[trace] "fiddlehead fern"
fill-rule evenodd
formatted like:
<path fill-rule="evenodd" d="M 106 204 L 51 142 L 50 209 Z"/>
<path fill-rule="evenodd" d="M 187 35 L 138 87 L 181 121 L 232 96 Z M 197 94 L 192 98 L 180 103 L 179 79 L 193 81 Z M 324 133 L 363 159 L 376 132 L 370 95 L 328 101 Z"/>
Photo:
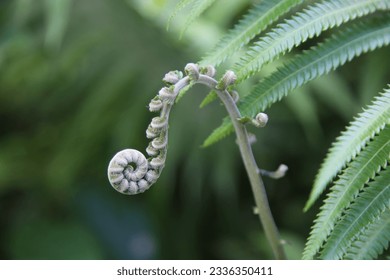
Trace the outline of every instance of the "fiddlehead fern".
<path fill-rule="evenodd" d="M 168 142 L 168 123 L 170 111 L 180 91 L 189 85 L 198 83 L 203 84 L 216 91 L 220 94 L 224 92 L 230 95 L 235 103 L 238 98 L 238 93 L 234 90 L 229 88 L 235 83 L 237 77 L 233 71 L 228 70 L 218 82 L 213 78 L 217 72 L 213 66 L 199 68 L 198 64 L 188 63 L 185 68 L 186 77 L 181 71 L 170 71 L 164 76 L 163 80 L 166 84 L 152 100 L 149 104 L 149 111 L 154 112 L 160 112 L 159 116 L 153 118 L 146 131 L 146 137 L 151 140 L 146 150 L 148 157 L 147 159 L 140 151 L 133 149 L 126 149 L 117 153 L 109 163 L 108 172 L 108 177 L 111 184 L 118 192 L 130 195 L 141 193 L 149 189 L 151 185 L 155 183 L 159 177 L 165 164 Z M 268 116 L 263 113 L 259 113 L 254 119 L 248 121 L 259 127 L 264 127 L 268 120 Z"/>
<path fill-rule="evenodd" d="M 280 237 L 270 209 L 264 186 L 251 150 L 248 134 L 244 125 L 240 121 L 241 115 L 235 103 L 238 94 L 232 88 L 237 78 L 234 72 L 228 70 L 218 83 L 213 77 L 216 71 L 214 67 L 210 66 L 202 68 L 195 64 L 189 62 L 184 69 L 187 76 L 183 77 L 182 73 L 178 71 L 167 73 L 163 80 L 168 86 L 161 89 L 158 95 L 148 104 L 151 112 L 161 112 L 158 117 L 153 118 L 146 132 L 148 138 L 153 139 L 146 150 L 150 158 L 146 159 L 140 152 L 130 149 L 118 153 L 111 161 L 108 168 L 108 175 L 111 185 L 118 191 L 125 194 L 137 194 L 146 191 L 159 177 L 164 166 L 167 152 L 168 136 L 168 121 L 170 111 L 180 91 L 193 84 L 203 84 L 215 91 L 225 107 L 233 124 L 236 133 L 240 151 L 251 185 L 257 207 L 259 217 L 276 258 L 281 259 L 286 258 Z M 263 126 L 266 122 L 266 115 L 262 113 L 256 121 Z"/>
<path fill-rule="evenodd" d="M 146 137 L 151 140 L 145 151 L 149 157 L 147 158 L 139 151 L 132 149 L 126 149 L 117 153 L 110 162 L 108 168 L 108 177 L 111 184 L 117 191 L 128 195 L 132 195 L 144 192 L 153 184 L 157 181 L 164 167 L 166 158 L 168 143 L 168 125 L 169 115 L 176 98 L 182 89 L 183 89 L 191 83 L 200 83 L 208 85 L 210 87 L 214 87 L 218 84 L 213 78 L 216 72 L 214 67 L 210 66 L 199 69 L 198 65 L 190 63 L 185 66 L 186 76 L 183 77 L 183 73 L 179 71 L 172 71 L 166 74 L 163 79 L 167 86 L 162 88 L 159 92 L 157 96 L 153 98 L 149 104 L 149 111 L 154 112 L 160 112 L 159 116 L 153 118 L 146 131 Z M 229 73 L 230 77 L 235 74 Z"/>
<path fill-rule="evenodd" d="M 115 189 L 120 192 L 126 194 L 135 194 L 143 192 L 149 188 L 152 183 L 158 178 L 157 173 L 153 170 L 149 170 L 149 163 L 146 159 L 144 155 L 138 151 L 133 149 L 126 149 L 117 153 L 110 162 L 108 170 L 108 174 L 110 182 Z"/>

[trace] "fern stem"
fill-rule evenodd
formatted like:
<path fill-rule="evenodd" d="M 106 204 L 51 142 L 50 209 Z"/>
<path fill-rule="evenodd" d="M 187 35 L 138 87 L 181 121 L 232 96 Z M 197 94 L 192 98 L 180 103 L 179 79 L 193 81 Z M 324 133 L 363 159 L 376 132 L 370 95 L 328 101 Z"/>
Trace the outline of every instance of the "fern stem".
<path fill-rule="evenodd" d="M 248 139 L 248 134 L 245 126 L 237 120 L 242 117 L 233 99 L 227 90 L 215 90 L 224 105 L 232 121 L 237 137 L 237 141 L 243 162 L 247 172 L 258 211 L 257 211 L 259 218 L 276 259 L 286 259 L 286 257 L 278 229 L 275 223 L 269 204 L 263 181 L 260 175 L 257 171 L 258 167 L 254 158 L 251 146 Z M 198 82 L 215 89 L 217 83 L 214 79 L 204 75 L 200 75 Z"/>

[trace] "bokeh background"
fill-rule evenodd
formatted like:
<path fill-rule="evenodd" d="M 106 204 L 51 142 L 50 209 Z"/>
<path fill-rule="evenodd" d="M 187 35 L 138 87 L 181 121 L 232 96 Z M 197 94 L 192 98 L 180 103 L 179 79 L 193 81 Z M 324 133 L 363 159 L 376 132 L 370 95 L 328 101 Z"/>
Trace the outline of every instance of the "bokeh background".
<path fill-rule="evenodd" d="M 207 92 L 206 88 L 196 86 L 175 106 L 171 115 L 169 149 L 166 166 L 158 182 L 146 193 L 136 196 L 124 196 L 114 191 L 107 181 L 106 170 L 109 160 L 119 150 L 130 147 L 144 151 L 147 145 L 145 130 L 153 115 L 145 107 L 163 85 L 160 79 L 170 70 L 181 69 L 189 62 L 198 61 L 239 18 L 254 1 L 218 1 L 196 20 L 180 38 L 186 10 L 173 19 L 167 32 L 167 22 L 178 0 L 0 0 L 0 259 L 268 259 L 272 256 L 257 218 L 253 213 L 254 204 L 249 185 L 233 135 L 206 149 L 199 147 L 226 114 L 218 101 L 200 110 L 199 105 Z M 290 258 L 299 259 L 312 222 L 320 203 L 307 213 L 302 212 L 316 172 L 332 141 L 347 124 L 390 80 L 390 51 L 388 47 L 362 56 L 333 73 L 310 83 L 267 111 L 270 121 L 266 128 L 252 131 L 258 138 L 253 147 L 257 161 L 262 168 L 274 171 L 281 162 L 289 166 L 288 176 L 279 180 L 265 179 L 271 207 L 283 238 L 287 241 L 286 249 Z M 250 82 L 240 87 L 240 92 L 245 93 L 251 86 Z M 263 72 L 271 71 L 278 63 L 274 63 Z M 309 48 L 313 40 L 301 48 Z"/>

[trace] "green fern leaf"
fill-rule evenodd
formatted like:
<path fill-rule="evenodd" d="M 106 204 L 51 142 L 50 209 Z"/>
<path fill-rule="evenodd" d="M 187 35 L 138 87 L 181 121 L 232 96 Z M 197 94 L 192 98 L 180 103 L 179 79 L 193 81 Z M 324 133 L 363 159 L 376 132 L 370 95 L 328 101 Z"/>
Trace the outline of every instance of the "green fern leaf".
<path fill-rule="evenodd" d="M 369 183 L 362 193 L 357 197 L 355 203 L 352 204 L 341 221 L 337 224 L 331 236 L 326 243 L 320 257 L 326 259 L 341 259 L 351 245 L 355 236 L 357 235 L 362 228 L 367 226 L 378 218 L 384 211 L 390 211 L 390 167 L 380 172 L 373 182 Z"/>
<path fill-rule="evenodd" d="M 323 43 L 302 54 L 297 56 L 283 67 L 279 69 L 261 81 L 239 104 L 239 108 L 242 115 L 252 117 L 259 112 L 263 111 L 275 102 L 285 96 L 294 89 L 310 81 L 335 69 L 363 53 L 376 48 L 381 47 L 390 43 L 390 16 L 374 19 L 366 19 L 360 23 L 356 23 L 346 29 L 341 30 Z M 226 118 L 221 126 L 216 129 L 206 140 L 204 144 L 210 145 L 220 140 L 224 136 L 228 135 L 233 129 L 231 122 Z M 313 196 L 305 209 L 309 207 L 315 199 L 323 191 L 321 191 Z"/>
<path fill-rule="evenodd" d="M 390 127 L 386 127 L 380 134 L 376 136 L 358 156 L 349 165 L 332 188 L 327 198 L 324 203 L 312 229 L 303 255 L 303 259 L 312 259 L 319 250 L 324 241 L 325 241 L 336 223 L 340 218 L 343 212 L 363 188 L 365 183 L 370 179 L 374 178 L 381 166 L 386 166 L 390 153 Z"/>
<path fill-rule="evenodd" d="M 358 260 L 367 259 L 374 259 L 378 257 L 378 255 L 382 253 L 384 249 L 388 249 L 390 238 L 390 212 L 387 208 L 383 213 L 360 234 L 359 235 L 357 240 L 353 242 L 352 246 L 348 249 L 346 254 L 345 259 Z M 390 177 L 388 180 L 390 181 Z"/>
<path fill-rule="evenodd" d="M 370 19 L 356 24 L 351 28 L 347 28 L 343 30 L 324 43 L 306 52 L 302 55 L 298 56 L 285 66 L 279 69 L 262 81 L 260 81 L 250 94 L 243 99 L 239 110 L 245 115 L 253 116 L 269 107 L 272 104 L 280 100 L 294 89 L 301 86 L 311 80 L 328 73 L 333 70 L 365 52 L 390 44 L 390 16 L 377 19 Z"/>
<path fill-rule="evenodd" d="M 168 30 L 171 22 L 176 16 L 179 12 L 187 6 L 191 4 L 192 6 L 195 1 L 196 3 L 196 0 L 181 0 L 175 7 L 175 8 L 168 20 L 167 24 L 167 28 Z"/>
<path fill-rule="evenodd" d="M 216 1 L 214 0 L 196 0 L 192 6 L 191 5 L 191 10 L 189 14 L 187 15 L 185 23 L 181 31 L 180 36 L 181 37 L 194 20 L 198 17 L 210 6 Z"/>
<path fill-rule="evenodd" d="M 175 101 L 175 103 L 178 103 L 183 97 L 194 85 L 194 83 L 190 83 L 182 89 L 181 90 L 178 95 Z"/>
<path fill-rule="evenodd" d="M 212 91 L 204 98 L 199 107 L 202 108 L 204 107 L 213 101 L 217 99 L 218 99 L 218 95 L 217 94 L 214 90 Z"/>
<path fill-rule="evenodd" d="M 278 19 L 282 15 L 287 12 L 296 5 L 300 4 L 304 0 L 282 0 L 280 1 L 264 1 L 256 5 L 246 14 L 242 20 L 221 39 L 212 52 L 202 59 L 199 64 L 204 66 L 209 65 L 217 66 L 228 58 L 262 31 L 268 26 Z M 216 93 L 209 93 L 201 103 L 200 108 L 202 108 L 218 98 L 217 97 Z"/>
<path fill-rule="evenodd" d="M 260 70 L 263 65 L 272 61 L 280 55 L 288 51 L 304 42 L 308 39 L 317 36 L 327 29 L 338 26 L 353 19 L 372 13 L 380 9 L 390 9 L 390 1 L 386 0 L 328 0 L 310 7 L 305 11 L 294 16 L 290 19 L 279 25 L 254 44 L 248 52 L 242 59 L 233 69 L 236 73 L 239 81 L 244 80 Z"/>
<path fill-rule="evenodd" d="M 202 147 L 207 147 L 221 140 L 226 137 L 231 133 L 234 131 L 233 125 L 232 125 L 230 120 L 226 118 L 223 122 L 221 126 L 214 130 L 211 134 L 204 142 L 202 145 Z"/>
<path fill-rule="evenodd" d="M 384 127 L 386 123 L 390 123 L 390 88 L 388 88 L 380 96 L 376 98 L 374 102 L 367 110 L 360 114 L 356 120 L 352 122 L 350 126 L 337 139 L 328 153 L 316 177 L 309 199 L 305 206 L 306 211 L 315 201 L 320 195 L 326 187 L 326 186 L 337 174 L 360 150 L 374 135 Z"/>
<path fill-rule="evenodd" d="M 221 39 L 212 52 L 202 59 L 199 63 L 201 65 L 212 65 L 217 66 L 239 49 L 246 44 L 269 25 L 278 19 L 282 15 L 287 12 L 293 7 L 304 1 L 302 0 L 283 0 L 279 1 L 263 1 L 259 4 L 253 6 L 240 22 Z"/>

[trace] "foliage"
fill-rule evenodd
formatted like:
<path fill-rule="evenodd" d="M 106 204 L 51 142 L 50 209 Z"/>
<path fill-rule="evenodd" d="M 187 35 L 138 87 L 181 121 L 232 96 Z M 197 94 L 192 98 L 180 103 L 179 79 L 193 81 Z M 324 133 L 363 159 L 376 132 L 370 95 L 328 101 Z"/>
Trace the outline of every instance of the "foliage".
<path fill-rule="evenodd" d="M 287 241 L 286 250 L 290 259 L 301 258 L 306 237 L 314 217 L 314 210 L 302 215 L 301 211 L 322 156 L 335 136 L 388 81 L 390 70 L 388 48 L 379 49 L 387 44 L 388 1 L 249 1 L 183 1 L 29 0 L 2 0 L 0 7 L 0 145 L 0 258 L 12 259 L 142 259 L 234 259 L 273 258 L 252 211 L 253 200 L 247 187 L 247 179 L 234 141 L 223 141 L 206 149 L 198 149 L 201 142 L 225 114 L 221 106 L 208 106 L 200 112 L 193 105 L 201 103 L 204 90 L 196 88 L 171 113 L 169 150 L 165 170 L 158 182 L 148 193 L 130 200 L 117 194 L 110 188 L 104 171 L 111 156 L 123 147 L 145 148 L 145 129 L 151 118 L 145 107 L 161 86 L 161 77 L 170 69 L 179 69 L 192 60 L 219 65 L 218 74 L 233 67 L 237 70 L 243 62 L 237 58 L 243 56 L 252 61 L 243 73 L 252 75 L 237 86 L 241 96 L 240 109 L 254 114 L 266 107 L 270 122 L 267 128 L 253 132 L 258 138 L 252 149 L 262 168 L 273 170 L 282 162 L 290 166 L 288 176 L 276 182 L 265 177 L 270 204 L 283 238 Z M 384 193 L 380 196 L 379 188 L 385 186 L 388 170 L 382 165 L 381 169 L 367 175 L 371 178 L 337 215 L 339 217 L 315 257 L 384 258 L 389 237 L 389 213 L 383 210 Z M 339 170 L 343 178 L 382 146 L 388 130 L 386 126 L 372 136 Z M 305 21 L 303 30 L 288 34 L 289 22 L 299 26 L 306 17 L 322 8 L 319 20 Z M 279 45 L 270 46 L 257 58 L 248 55 L 263 47 L 262 38 L 275 38 Z M 337 52 L 334 59 L 319 59 L 315 51 L 327 52 L 325 46 L 333 46 Z M 291 78 L 271 89 L 271 77 L 278 79 L 290 72 Z M 260 90 L 269 92 L 268 104 L 251 103 L 249 99 L 262 100 Z M 331 8 L 336 8 L 343 19 L 333 23 Z M 333 234 L 350 228 L 352 235 Z M 336 179 L 330 193 L 343 182 Z M 383 162 L 383 148 L 375 163 Z M 364 214 L 363 221 L 356 216 L 359 212 Z M 169 31 L 165 26 L 172 15 Z M 174 10 L 180 1 L 184 7 Z M 195 2 L 199 3 L 199 9 L 192 8 Z M 281 97 L 285 102 L 274 104 Z M 288 38 L 288 45 L 281 45 Z M 302 66 L 301 72 L 295 64 Z"/>
<path fill-rule="evenodd" d="M 185 31 L 194 20 L 211 5 L 212 5 L 215 0 L 183 0 L 179 2 L 179 3 L 176 7 L 168 22 L 168 28 L 170 22 L 179 11 L 187 7 L 189 11 L 186 21 L 182 28 L 181 35 L 179 36 L 182 36 Z"/>
<path fill-rule="evenodd" d="M 288 11 L 295 5 L 299 4 L 303 0 L 283 0 L 281 1 L 263 1 L 260 3 L 255 5 L 251 8 L 249 10 L 242 20 L 226 35 L 222 38 L 218 44 L 211 53 L 204 57 L 200 63 L 202 65 L 213 65 L 217 66 L 233 54 L 257 35 L 281 16 Z"/>
<path fill-rule="evenodd" d="M 336 162 L 336 173 L 340 172 L 344 165 L 349 162 L 347 167 L 343 170 L 339 179 L 335 182 L 328 195 L 315 222 L 305 249 L 303 258 L 313 258 L 325 241 L 324 249 L 321 254 L 321 258 L 341 259 L 347 251 L 360 240 L 358 234 L 364 236 L 367 230 L 371 230 L 370 236 L 375 236 L 374 243 L 388 235 L 385 231 L 379 235 L 380 228 L 375 232 L 369 225 L 380 219 L 379 214 L 390 211 L 388 190 L 390 179 L 387 167 L 390 153 L 390 129 L 388 125 L 390 120 L 390 91 L 386 90 L 384 94 L 378 97 L 373 104 L 359 116 L 337 140 L 334 144 L 323 164 L 320 174 L 327 169 L 335 169 Z M 363 258 L 375 257 L 388 245 L 382 240 L 383 247 L 366 247 L 366 253 L 355 253 Z M 331 174 L 328 180 L 333 179 Z M 353 258 L 353 253 L 348 256 Z M 378 198 L 378 204 L 374 204 Z M 380 172 L 381 168 L 386 170 Z M 315 192 L 315 185 L 312 191 Z M 370 180 L 372 181 L 366 186 Z"/>
<path fill-rule="evenodd" d="M 350 0 L 345 1 L 337 0 L 335 1 L 324 1 L 311 6 L 302 12 L 298 13 L 277 26 L 265 35 L 259 41 L 254 43 L 250 49 L 237 65 L 233 69 L 237 69 L 238 80 L 242 81 L 260 70 L 263 65 L 272 61 L 281 55 L 311 38 L 319 35 L 327 29 L 335 27 L 359 17 L 375 12 L 376 10 L 390 8 L 389 2 L 385 0 L 358 0 L 360 1 Z"/>
<path fill-rule="evenodd" d="M 390 17 L 371 20 L 370 18 L 365 24 L 360 22 L 339 32 L 327 40 L 323 43 L 316 46 L 293 59 L 284 66 L 262 80 L 253 89 L 251 93 L 242 99 L 239 108 L 243 115 L 248 116 L 254 116 L 256 112 L 260 112 L 266 109 L 276 102 L 280 100 L 294 89 L 310 81 L 335 69 L 363 53 L 388 44 L 390 43 Z M 225 118 L 223 126 L 215 130 L 211 136 L 205 141 L 204 145 L 208 146 L 214 143 L 232 131 L 232 126 L 229 120 Z"/>
<path fill-rule="evenodd" d="M 390 121 L 389 92 L 387 89 L 365 112 L 361 114 L 337 140 L 331 149 L 315 180 L 312 192 L 305 207 L 306 211 L 318 198 L 330 181 L 341 171 L 340 179 L 336 181 L 316 220 L 306 246 L 303 257 L 307 259 L 314 258 L 322 247 L 320 258 L 340 259 L 346 257 L 376 258 L 389 244 L 387 227 L 378 225 L 386 224 L 390 198 L 386 185 L 390 180 L 386 168 L 389 158 L 389 131 L 386 127 Z M 253 118 L 256 114 L 265 110 L 300 86 L 341 66 L 364 53 L 388 45 L 390 41 L 390 17 L 380 11 L 390 9 L 389 1 L 324 1 L 308 5 L 305 9 L 297 12 L 269 31 L 253 43 L 234 68 L 239 83 L 260 72 L 264 65 L 273 61 L 287 52 L 329 29 L 343 25 L 340 29 L 322 42 L 290 60 L 271 74 L 262 79 L 239 103 L 240 112 L 246 118 Z M 276 3 L 271 1 L 265 1 L 260 5 L 249 10 L 242 20 L 225 36 L 219 42 L 211 53 L 200 63 L 211 63 L 217 65 L 236 52 L 280 16 L 299 2 L 281 1 L 284 9 L 275 12 Z M 204 146 L 208 146 L 220 140 L 233 131 L 231 121 L 226 117 L 221 125 L 204 141 Z M 356 250 L 361 238 L 369 240 L 367 247 L 361 250 Z M 215 93 L 211 93 L 202 103 L 201 108 L 215 99 Z M 258 11 L 263 16 L 253 15 Z M 364 185 L 371 180 L 368 187 Z M 353 20 L 363 17 L 358 21 Z M 355 248 L 353 253 L 350 248 Z"/>

